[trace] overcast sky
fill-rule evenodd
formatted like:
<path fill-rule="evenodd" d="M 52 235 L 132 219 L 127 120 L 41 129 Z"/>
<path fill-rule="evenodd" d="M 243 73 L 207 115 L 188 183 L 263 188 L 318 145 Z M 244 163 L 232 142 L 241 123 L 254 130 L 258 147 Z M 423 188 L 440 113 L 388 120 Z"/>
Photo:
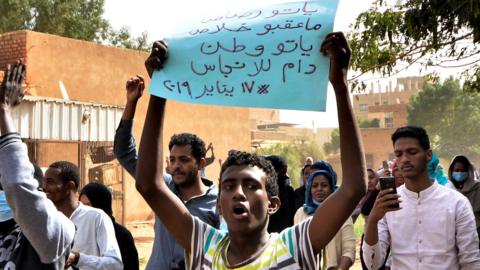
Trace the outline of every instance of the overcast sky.
<path fill-rule="evenodd" d="M 156 40 L 169 35 L 169 33 L 173 33 L 179 22 L 184 21 L 189 18 L 202 17 L 208 14 L 217 14 L 225 9 L 244 8 L 271 3 L 288 2 L 283 0 L 181 0 L 105 0 L 105 18 L 117 29 L 123 26 L 129 27 L 133 34 L 138 37 L 142 31 L 147 31 L 151 40 Z M 315 127 L 338 127 L 336 109 L 333 90 L 329 88 L 327 100 L 327 112 L 323 113 L 315 112 L 281 111 L 281 122 L 298 123 L 303 126 L 312 127 L 312 121 L 315 121 Z M 357 15 L 361 12 L 368 9 L 373 0 L 340 0 L 335 23 L 334 30 L 347 32 L 349 24 L 353 23 Z"/>

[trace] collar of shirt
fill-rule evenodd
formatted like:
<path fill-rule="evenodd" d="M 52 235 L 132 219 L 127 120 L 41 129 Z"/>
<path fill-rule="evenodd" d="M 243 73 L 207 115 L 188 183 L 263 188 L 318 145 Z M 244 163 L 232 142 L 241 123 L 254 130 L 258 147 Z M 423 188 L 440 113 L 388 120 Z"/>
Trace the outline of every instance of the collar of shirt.
<path fill-rule="evenodd" d="M 218 194 L 218 191 L 215 186 L 213 181 L 210 180 L 206 178 L 201 178 L 202 181 L 205 186 L 207 186 L 207 189 L 204 194 L 199 195 L 193 197 L 186 201 L 184 201 L 185 204 L 195 199 L 207 196 L 215 196 L 215 198 Z M 168 183 L 168 186 L 173 193 L 177 195 L 177 197 L 181 198 L 180 195 L 179 191 L 172 178 L 172 180 Z"/>
<path fill-rule="evenodd" d="M 437 189 L 438 187 L 438 183 L 435 181 L 433 181 L 433 184 L 429 187 L 426 189 L 419 192 L 410 191 L 406 186 L 405 183 L 402 187 L 405 194 L 408 199 L 417 200 L 422 199 L 427 199 L 433 195 Z"/>

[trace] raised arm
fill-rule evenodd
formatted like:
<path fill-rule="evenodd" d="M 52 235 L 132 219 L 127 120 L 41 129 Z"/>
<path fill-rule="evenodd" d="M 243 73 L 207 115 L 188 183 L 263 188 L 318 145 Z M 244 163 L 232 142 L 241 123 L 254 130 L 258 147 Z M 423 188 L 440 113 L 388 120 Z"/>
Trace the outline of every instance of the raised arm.
<path fill-rule="evenodd" d="M 207 148 L 206 151 L 207 153 L 210 149 L 211 153 L 211 156 L 207 158 L 205 158 L 205 167 L 206 167 L 213 163 L 215 159 L 215 157 L 213 143 L 210 143 Z"/>
<path fill-rule="evenodd" d="M 129 79 L 126 84 L 126 94 L 127 102 L 120 122 L 115 134 L 114 143 L 114 153 L 117 159 L 123 167 L 127 170 L 129 174 L 135 177 L 136 171 L 136 165 L 138 158 L 135 140 L 132 132 L 133 122 L 137 104 L 143 93 L 145 86 L 143 77 L 138 75 Z"/>
<path fill-rule="evenodd" d="M 21 86 L 25 73 L 25 66 L 19 62 L 14 66 L 6 69 L 4 79 L 0 87 L 0 127 L 1 131 L 0 144 L 0 181 L 7 198 L 7 202 L 12 209 L 14 218 L 21 228 L 23 233 L 35 250 L 43 263 L 52 263 L 65 258 L 69 251 L 74 237 L 75 228 L 72 222 L 55 208 L 52 202 L 46 198 L 45 194 L 37 190 L 38 182 L 33 177 L 33 167 L 29 160 L 26 146 L 21 141 L 20 135 L 15 131 L 10 111 L 21 102 L 24 93 Z"/>
<path fill-rule="evenodd" d="M 340 151 L 343 176 L 342 184 L 339 189 L 320 205 L 315 213 L 309 229 L 310 240 L 315 251 L 318 252 L 333 238 L 336 233 L 351 214 L 366 191 L 366 168 L 364 158 L 363 149 L 358 128 L 352 111 L 347 83 L 347 74 L 351 52 L 347 42 L 343 33 L 337 32 L 328 34 L 321 46 L 321 52 L 330 57 L 330 68 L 329 79 L 335 91 L 338 115 L 340 136 Z"/>
<path fill-rule="evenodd" d="M 162 169 L 164 160 L 163 153 L 164 150 L 162 142 L 163 136 L 163 128 L 166 99 L 151 95 L 149 103 L 140 145 L 139 154 L 139 159 L 137 165 L 137 178 L 136 186 L 138 190 L 168 230 L 174 237 L 179 244 L 189 253 L 191 241 L 191 235 L 193 227 L 192 219 L 188 210 L 179 198 L 174 194 L 170 190 L 163 179 L 163 171 Z M 154 50 L 161 52 L 165 51 L 161 55 L 166 55 L 167 47 L 165 43 L 154 43 Z"/>

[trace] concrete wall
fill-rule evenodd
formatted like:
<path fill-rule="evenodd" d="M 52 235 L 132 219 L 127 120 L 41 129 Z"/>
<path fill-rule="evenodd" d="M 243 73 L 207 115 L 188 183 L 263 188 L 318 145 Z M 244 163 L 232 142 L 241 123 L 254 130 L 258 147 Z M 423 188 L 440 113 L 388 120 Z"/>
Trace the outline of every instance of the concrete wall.
<path fill-rule="evenodd" d="M 37 144 L 37 165 L 41 167 L 47 167 L 51 164 L 56 161 L 64 160 L 77 164 L 78 162 L 79 154 L 78 152 L 79 148 L 77 143 L 67 142 L 43 142 Z"/>
<path fill-rule="evenodd" d="M 392 159 L 393 155 L 393 146 L 391 142 L 391 135 L 395 130 L 395 128 L 364 128 L 359 130 L 362 137 L 365 154 L 367 163 L 367 167 L 377 169 L 381 167 L 383 159 L 384 160 Z"/>
<path fill-rule="evenodd" d="M 391 141 L 391 134 L 396 130 L 393 128 L 362 128 L 360 130 L 361 138 L 363 142 L 364 150 L 365 155 L 367 164 L 367 168 L 380 169 L 383 160 L 391 160 L 393 156 L 393 147 Z M 341 159 L 340 154 L 333 154 L 335 155 L 330 155 L 325 159 L 331 163 L 334 169 L 336 170 L 339 184 L 341 183 L 343 174 L 341 164 Z"/>
<path fill-rule="evenodd" d="M 142 52 L 105 46 L 94 43 L 28 31 L 21 31 L 12 33 L 2 34 L 0 38 L 0 44 L 14 44 L 0 47 L 0 64 L 10 62 L 19 57 L 25 58 L 27 65 L 27 83 L 28 91 L 31 95 L 62 98 L 59 86 L 59 81 L 63 82 L 71 100 L 84 101 L 106 104 L 124 105 L 125 101 L 125 82 L 132 76 L 139 74 L 148 79 L 144 66 L 144 61 L 149 54 Z M 218 159 L 226 159 L 228 149 L 250 150 L 250 142 L 249 111 L 245 108 L 226 107 L 185 104 L 171 101 L 167 103 L 165 122 L 164 145 L 167 145 L 170 137 L 173 133 L 186 132 L 196 133 L 208 143 L 213 142 L 217 159 L 206 171 L 207 176 L 217 180 L 219 171 Z M 127 221 L 142 220 L 152 217 L 150 209 L 136 191 L 131 177 L 127 175 L 125 194 L 127 208 L 125 212 Z M 146 90 L 144 96 L 138 104 L 134 132 L 135 138 L 139 143 L 148 102 L 148 94 Z M 11 46 L 19 46 L 15 44 L 20 44 L 20 49 L 10 50 Z M 11 42 L 12 39 L 19 39 L 19 42 Z M 167 150 L 164 155 L 169 155 Z"/>

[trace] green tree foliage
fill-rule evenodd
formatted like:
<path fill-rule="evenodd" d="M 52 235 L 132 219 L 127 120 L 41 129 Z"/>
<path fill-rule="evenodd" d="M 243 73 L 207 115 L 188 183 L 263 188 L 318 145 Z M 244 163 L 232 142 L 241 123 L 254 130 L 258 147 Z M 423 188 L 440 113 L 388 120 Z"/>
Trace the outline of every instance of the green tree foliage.
<path fill-rule="evenodd" d="M 480 1 L 474 0 L 409 0 L 397 1 L 375 0 L 371 8 L 358 16 L 354 25 L 354 29 L 349 36 L 352 53 L 352 67 L 362 73 L 369 72 L 378 72 L 384 75 L 391 75 L 405 68 L 414 63 L 419 63 L 424 66 L 453 67 L 460 65 L 468 67 L 467 78 L 471 80 L 478 80 L 478 55 L 480 51 L 480 47 L 476 46 L 480 41 Z"/>
<path fill-rule="evenodd" d="M 91 41 L 94 40 L 99 40 L 106 35 L 109 24 L 102 16 L 104 12 L 104 0 L 71 0 L 67 1 L 63 0 L 7 0 L 5 1 L 0 1 L 0 10 L 2 10 L 0 17 L 0 32 L 6 32 L 24 29 L 53 34 L 78 39 Z"/>
<path fill-rule="evenodd" d="M 467 93 L 461 89 L 459 81 L 450 78 L 441 83 L 428 83 L 424 85 L 423 90 L 416 96 L 412 97 L 411 101 L 407 109 L 408 113 L 408 123 L 412 125 L 424 126 L 428 130 L 433 149 L 443 158 L 449 160 L 455 155 L 460 154 L 464 154 L 470 157 L 479 157 L 480 153 L 480 141 L 478 137 L 480 133 L 480 94 L 475 92 L 473 93 Z"/>
<path fill-rule="evenodd" d="M 292 142 L 290 143 L 278 143 L 265 148 L 261 148 L 257 150 L 257 154 L 264 155 L 278 155 L 283 157 L 286 161 L 288 165 L 288 175 L 292 181 L 292 185 L 294 188 L 299 187 L 301 171 L 306 157 L 310 156 L 317 160 L 323 159 L 323 152 L 321 148 L 318 144 L 311 142 Z"/>
<path fill-rule="evenodd" d="M 7 0 L 3 1 L 0 1 L 0 33 L 12 31 L 22 29 L 31 29 L 31 24 L 32 16 L 30 10 L 32 0 Z"/>
<path fill-rule="evenodd" d="M 369 119 L 371 120 L 360 118 L 362 117 L 357 117 L 357 121 L 359 128 L 379 128 L 380 126 L 380 120 L 377 118 Z"/>
<path fill-rule="evenodd" d="M 340 140 L 339 129 L 334 129 L 331 134 L 331 137 L 330 142 L 328 142 L 324 143 L 323 148 L 325 152 L 327 155 L 334 154 L 338 153 L 340 149 Z"/>
<path fill-rule="evenodd" d="M 130 31 L 128 27 L 123 27 L 118 30 L 110 29 L 107 37 L 106 42 L 112 46 L 125 48 L 137 50 L 148 51 L 150 50 L 150 45 L 148 41 L 148 34 L 145 30 L 139 37 L 133 38 Z"/>
<path fill-rule="evenodd" d="M 138 37 L 133 37 L 129 29 L 126 27 L 116 30 L 102 17 L 104 12 L 104 0 L 2 0 L 0 3 L 0 33 L 26 29 L 46 33 L 53 34 L 76 39 L 99 42 L 118 47 L 140 50 L 149 50 L 148 35 L 145 31 Z"/>

